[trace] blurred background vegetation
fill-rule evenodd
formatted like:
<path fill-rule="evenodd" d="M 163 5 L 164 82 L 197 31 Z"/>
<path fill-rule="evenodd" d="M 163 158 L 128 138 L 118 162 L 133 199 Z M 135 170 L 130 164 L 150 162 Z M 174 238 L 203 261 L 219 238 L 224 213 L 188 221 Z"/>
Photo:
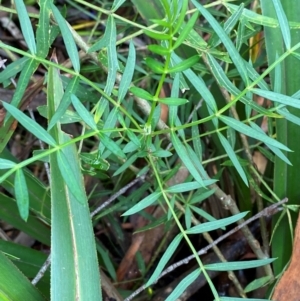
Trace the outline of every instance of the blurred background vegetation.
<path fill-rule="evenodd" d="M 82 0 L 54 1 L 49 0 L 31 1 L 0 2 L 0 183 L 0 300 L 191 300 L 266 300 L 270 298 L 291 257 L 299 202 L 298 177 L 300 163 L 299 149 L 300 99 L 299 86 L 300 8 L 296 0 L 229 1 L 177 0 L 86 1 Z M 285 198 L 289 200 L 280 210 L 267 207 Z M 235 227 L 235 222 L 244 226 L 228 238 L 222 236 Z M 247 226 L 244 221 L 258 214 L 256 220 Z M 155 282 L 168 266 L 172 266 L 163 278 Z M 206 254 L 197 252 L 207 247 L 213 249 Z M 222 241 L 217 246 L 212 242 L 221 237 Z"/>

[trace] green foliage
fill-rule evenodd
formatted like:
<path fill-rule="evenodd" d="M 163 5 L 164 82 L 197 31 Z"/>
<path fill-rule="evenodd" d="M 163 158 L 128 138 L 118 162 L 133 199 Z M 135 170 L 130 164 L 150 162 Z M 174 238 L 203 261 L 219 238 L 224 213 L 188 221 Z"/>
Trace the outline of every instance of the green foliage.
<path fill-rule="evenodd" d="M 147 274 L 150 268 L 139 253 L 137 260 L 143 275 L 140 284 L 153 285 L 182 243 L 186 243 L 197 262 L 197 268 L 183 279 L 166 300 L 176 300 L 187 287 L 202 273 L 205 277 L 216 300 L 239 300 L 240 298 L 219 297 L 207 271 L 228 271 L 266 266 L 267 276 L 249 285 L 247 292 L 269 283 L 274 279 L 270 266 L 274 259 L 265 259 L 265 254 L 257 252 L 258 260 L 241 262 L 226 262 L 204 265 L 190 237 L 225 227 L 243 219 L 248 214 L 231 211 L 231 216 L 224 218 L 217 217 L 200 206 L 214 194 L 222 206 L 232 209 L 233 205 L 226 202 L 228 191 L 234 191 L 241 209 L 253 205 L 250 196 L 254 191 L 260 210 L 267 202 L 276 201 L 288 195 L 292 202 L 297 202 L 297 167 L 299 163 L 299 142 L 295 135 L 299 132 L 300 118 L 299 85 L 299 17 L 289 9 L 286 1 L 262 0 L 262 15 L 250 10 L 243 2 L 240 6 L 224 2 L 220 14 L 211 8 L 215 3 L 205 6 L 194 0 L 173 0 L 131 1 L 138 18 L 130 21 L 116 12 L 123 5 L 132 5 L 123 0 L 109 1 L 109 11 L 85 1 L 77 1 L 76 6 L 86 13 L 84 6 L 97 12 L 97 21 L 106 24 L 102 34 L 95 28 L 89 36 L 89 45 L 82 37 L 86 32 L 76 32 L 68 22 L 61 8 L 50 0 L 40 0 L 38 24 L 35 32 L 23 1 L 15 1 L 16 11 L 29 53 L 0 41 L 0 47 L 8 53 L 13 51 L 21 57 L 8 65 L 0 74 L 0 82 L 5 86 L 14 76 L 19 78 L 11 103 L 1 101 L 6 113 L 0 131 L 0 183 L 10 195 L 0 194 L 1 219 L 46 245 L 51 245 L 51 275 L 44 284 L 52 300 L 102 300 L 98 258 L 116 282 L 116 267 L 109 250 L 94 238 L 93 221 L 109 221 L 119 240 L 123 239 L 120 226 L 115 219 L 116 214 L 123 222 L 129 216 L 139 213 L 147 217 L 150 223 L 141 230 L 149 230 L 163 223 L 173 223 L 179 232 L 164 251 L 152 275 Z M 0 245 L 0 298 L 4 300 L 18 300 L 17 291 L 27 300 L 48 300 L 27 279 L 33 277 L 26 268 L 34 264 L 33 253 L 24 249 L 25 254 L 31 255 L 22 274 L 10 258 L 19 247 L 12 245 L 11 254 L 7 253 L 8 245 Z M 119 190 L 134 176 L 142 176 L 141 187 L 127 196 L 118 195 L 118 202 L 96 214 L 90 214 L 89 198 L 100 197 L 92 190 L 87 194 L 82 178 L 87 174 L 102 184 L 100 198 Z M 44 79 L 48 105 L 39 107 L 38 111 L 48 124 L 40 124 L 23 112 L 22 101 L 26 89 L 39 65 L 47 70 Z M 16 119 L 23 129 L 48 147 L 19 162 L 6 148 L 16 129 Z M 268 65 L 262 54 L 259 60 L 252 60 L 248 41 L 263 29 L 259 25 L 265 25 Z M 274 263 L 276 275 L 282 271 L 291 251 L 290 238 L 287 234 L 288 245 L 280 243 L 281 235 L 275 231 L 273 249 L 278 261 Z M 265 179 L 273 178 L 272 172 L 262 176 L 253 168 L 252 151 L 257 150 L 264 154 L 275 171 L 274 185 Z M 55 52 L 48 60 L 50 49 L 57 35 L 61 36 L 71 64 L 59 64 Z M 29 168 L 45 161 L 50 167 L 49 179 L 40 180 Z M 165 214 L 156 220 L 144 209 L 154 205 L 161 206 Z M 281 216 L 284 231 L 293 227 L 285 215 L 290 209 L 286 207 Z M 71 124 L 79 128 L 81 134 L 66 133 L 64 125 Z M 260 104 L 255 100 L 259 96 L 271 101 L 270 107 Z M 234 184 L 234 190 L 221 191 L 224 182 Z M 268 119 L 268 132 L 261 128 L 262 118 Z M 140 50 L 137 43 L 140 35 L 147 46 Z M 119 51 L 125 44 L 127 53 L 124 57 Z M 187 173 L 179 180 L 175 177 Z M 162 118 L 167 107 L 167 117 Z"/>

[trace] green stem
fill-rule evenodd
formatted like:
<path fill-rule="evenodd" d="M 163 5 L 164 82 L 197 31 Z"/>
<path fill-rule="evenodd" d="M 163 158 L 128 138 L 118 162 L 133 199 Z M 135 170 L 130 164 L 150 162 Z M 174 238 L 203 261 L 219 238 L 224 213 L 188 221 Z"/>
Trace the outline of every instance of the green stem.
<path fill-rule="evenodd" d="M 154 163 L 151 155 L 148 156 L 151 165 L 152 167 L 163 197 L 168 207 L 171 212 L 174 219 L 179 229 L 190 248 L 195 257 L 196 260 L 210 287 L 214 296 L 216 301 L 220 300 L 217 292 L 212 282 L 212 281 L 207 273 L 203 264 L 197 252 L 181 224 L 174 210 L 169 201 L 168 197 L 161 181 L 160 180 L 160 175 Z"/>

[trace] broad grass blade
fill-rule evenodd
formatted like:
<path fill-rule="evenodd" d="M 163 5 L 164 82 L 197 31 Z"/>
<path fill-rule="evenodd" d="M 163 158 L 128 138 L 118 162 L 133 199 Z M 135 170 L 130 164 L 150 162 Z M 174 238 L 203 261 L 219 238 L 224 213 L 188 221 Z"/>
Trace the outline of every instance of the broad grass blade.
<path fill-rule="evenodd" d="M 16 267 L 0 250 L 0 271 L 1 269 L 0 278 L 0 300 L 18 300 L 23 299 L 21 300 L 41 301 L 45 301 L 44 297 L 37 290 L 29 281 Z"/>

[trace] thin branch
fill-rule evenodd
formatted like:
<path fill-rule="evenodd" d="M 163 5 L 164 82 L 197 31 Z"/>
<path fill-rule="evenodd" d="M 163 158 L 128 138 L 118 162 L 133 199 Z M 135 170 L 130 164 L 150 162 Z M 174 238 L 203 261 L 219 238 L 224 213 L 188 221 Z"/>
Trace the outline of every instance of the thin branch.
<path fill-rule="evenodd" d="M 0 56 L 0 68 L 6 69 L 5 68 L 5 62 L 8 60 L 6 59 L 2 59 Z"/>
<path fill-rule="evenodd" d="M 36 285 L 44 275 L 46 272 L 51 263 L 51 254 L 49 254 L 48 258 L 46 260 L 35 277 L 31 282 L 33 285 Z"/>
<path fill-rule="evenodd" d="M 95 210 L 91 213 L 91 217 L 93 217 L 103 209 L 109 205 L 116 199 L 121 195 L 123 194 L 130 188 L 138 182 L 140 181 L 144 181 L 146 176 L 147 175 L 143 175 L 139 177 L 138 177 L 131 182 L 126 185 L 122 188 L 116 193 L 113 195 L 106 201 L 102 204 Z"/>
<path fill-rule="evenodd" d="M 196 253 L 199 255 L 199 256 L 205 254 L 208 250 L 212 248 L 220 242 L 231 235 L 244 227 L 255 220 L 264 216 L 268 216 L 276 214 L 278 211 L 282 209 L 277 207 L 287 202 L 288 200 L 289 199 L 285 198 L 284 199 L 278 202 L 271 205 L 247 220 L 237 226 L 228 232 L 221 236 L 212 243 L 207 246 Z M 161 278 L 167 274 L 174 271 L 177 268 L 183 265 L 188 264 L 191 260 L 195 258 L 194 254 L 191 255 L 177 262 L 166 269 L 160 274 L 156 280 L 156 282 Z M 148 287 L 144 285 L 137 289 L 137 290 L 124 300 L 125 301 L 129 301 L 131 300 L 140 293 Z"/>

